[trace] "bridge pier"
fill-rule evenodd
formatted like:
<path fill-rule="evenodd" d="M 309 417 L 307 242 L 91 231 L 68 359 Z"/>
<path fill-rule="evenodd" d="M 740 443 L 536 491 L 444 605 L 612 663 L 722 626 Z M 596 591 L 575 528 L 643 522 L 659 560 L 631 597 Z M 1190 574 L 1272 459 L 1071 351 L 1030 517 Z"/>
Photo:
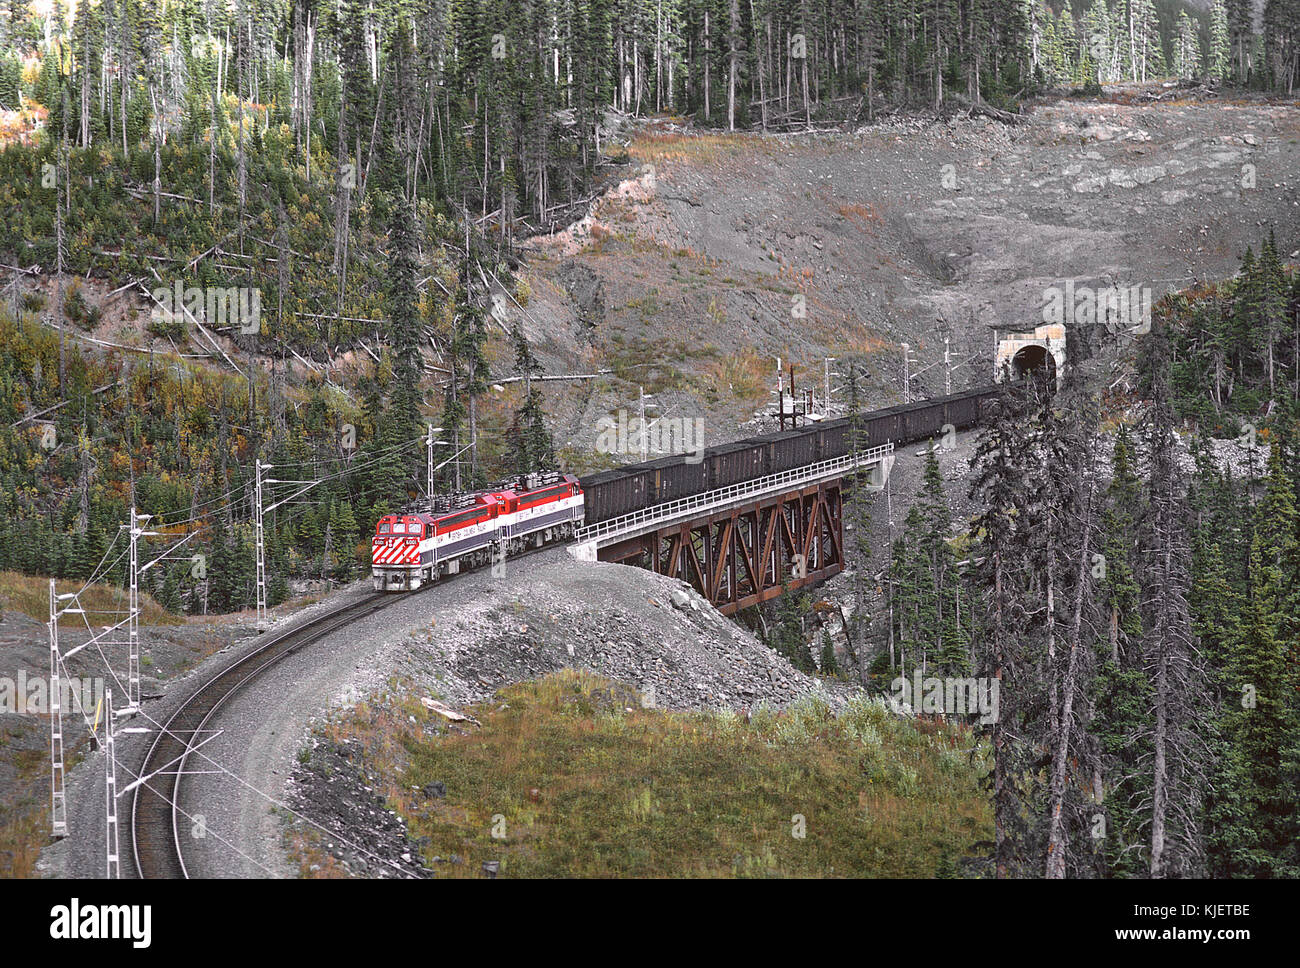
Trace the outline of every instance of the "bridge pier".
<path fill-rule="evenodd" d="M 597 549 L 599 560 L 632 564 L 688 582 L 725 616 L 776 597 L 788 588 L 799 588 L 830 578 L 844 569 L 843 489 L 838 478 L 736 506 L 695 519 L 652 530 Z"/>
<path fill-rule="evenodd" d="M 836 575 L 845 567 L 843 505 L 846 480 L 865 491 L 883 490 L 894 462 L 892 441 L 862 451 L 855 449 L 851 453 L 642 508 L 578 528 L 570 553 L 577 559 L 633 564 L 689 583 L 725 616 L 776 597 L 786 589 L 804 587 Z"/>

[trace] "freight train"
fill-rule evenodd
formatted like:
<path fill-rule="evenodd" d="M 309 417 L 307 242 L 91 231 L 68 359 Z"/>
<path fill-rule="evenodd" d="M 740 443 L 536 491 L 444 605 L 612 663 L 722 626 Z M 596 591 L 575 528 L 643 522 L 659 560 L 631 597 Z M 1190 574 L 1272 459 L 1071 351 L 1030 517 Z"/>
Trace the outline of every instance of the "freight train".
<path fill-rule="evenodd" d="M 1000 391 L 993 385 L 933 399 L 706 448 L 700 461 L 684 455 L 670 456 L 576 478 L 570 475 L 532 475 L 503 482 L 484 492 L 450 498 L 380 518 L 372 544 L 372 575 L 376 591 L 408 591 L 448 574 L 535 546 L 569 540 L 578 527 L 642 510 L 648 507 L 802 466 L 847 455 L 854 445 L 864 450 L 890 442 L 902 444 L 939 436 L 947 426 L 960 430 L 980 423 L 984 405 Z"/>
<path fill-rule="evenodd" d="M 629 465 L 580 478 L 584 499 L 584 523 L 588 525 L 641 510 L 647 507 L 799 467 L 847 455 L 854 445 L 854 423 L 860 451 L 888 443 L 903 444 L 938 436 L 947 425 L 960 430 L 979 423 L 985 402 L 998 394 L 998 387 L 990 386 L 916 403 L 905 404 L 848 418 L 823 421 L 801 428 L 706 448 L 702 461 L 691 463 L 683 456 L 667 457 L 641 464 Z"/>
<path fill-rule="evenodd" d="M 376 591 L 413 591 L 445 574 L 451 574 L 544 544 L 569 539 L 583 519 L 583 492 L 576 477 L 548 473 L 502 482 L 489 491 L 438 499 L 379 519 L 372 542 L 372 578 Z"/>

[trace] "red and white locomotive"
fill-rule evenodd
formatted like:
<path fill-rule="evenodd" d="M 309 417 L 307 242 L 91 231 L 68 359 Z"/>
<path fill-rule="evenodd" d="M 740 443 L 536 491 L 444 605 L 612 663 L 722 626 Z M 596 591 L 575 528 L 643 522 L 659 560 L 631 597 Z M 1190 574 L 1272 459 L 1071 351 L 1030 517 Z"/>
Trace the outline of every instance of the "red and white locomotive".
<path fill-rule="evenodd" d="M 376 591 L 410 591 L 466 567 L 475 567 L 525 550 L 570 538 L 584 518 L 583 491 L 577 478 L 566 474 L 531 475 L 500 483 L 493 490 L 446 498 L 379 519 L 372 542 L 372 577 Z"/>

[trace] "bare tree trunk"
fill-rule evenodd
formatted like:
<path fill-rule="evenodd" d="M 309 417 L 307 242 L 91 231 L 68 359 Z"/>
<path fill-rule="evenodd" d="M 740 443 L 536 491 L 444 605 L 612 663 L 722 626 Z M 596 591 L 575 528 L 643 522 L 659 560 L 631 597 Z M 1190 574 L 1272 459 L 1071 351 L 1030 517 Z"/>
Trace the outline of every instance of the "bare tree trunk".
<path fill-rule="evenodd" d="M 475 394 L 470 394 L 468 402 L 468 413 L 470 437 L 470 472 L 472 481 L 477 479 L 478 458 L 477 447 L 477 409 L 476 402 L 477 398 Z"/>
<path fill-rule="evenodd" d="M 709 12 L 706 8 L 704 20 L 704 45 L 705 49 L 704 66 L 704 114 L 707 119 L 711 114 L 711 42 Z"/>
<path fill-rule="evenodd" d="M 64 329 L 64 287 L 63 280 L 65 247 L 64 232 L 64 218 L 63 187 L 67 180 L 66 129 L 59 148 L 59 165 L 56 175 L 56 253 L 55 322 L 59 329 L 58 381 L 61 393 L 66 385 L 66 339 Z M 64 110 L 64 123 L 66 127 L 66 110 Z M 66 92 L 63 103 L 66 109 Z"/>
<path fill-rule="evenodd" d="M 80 144 L 83 149 L 90 147 L 89 106 L 89 63 L 82 63 L 81 68 L 80 103 Z M 89 51 L 83 51 L 83 56 L 88 59 Z"/>
<path fill-rule="evenodd" d="M 657 0 L 656 7 L 655 40 L 655 73 L 656 95 L 655 100 L 657 112 L 661 111 L 663 103 L 662 94 L 663 73 L 662 68 L 662 0 Z"/>
<path fill-rule="evenodd" d="M 160 156 L 159 132 L 155 130 L 153 141 L 153 147 L 155 174 L 153 182 L 154 204 L 154 219 L 156 225 L 160 222 L 161 165 Z M 157 108 L 155 104 L 154 109 L 156 117 Z M 154 99 L 151 90 L 151 103 Z"/>
<path fill-rule="evenodd" d="M 128 156 L 128 150 L 126 116 L 126 107 L 128 92 L 129 53 L 130 48 L 128 32 L 129 19 L 125 3 L 121 6 L 119 63 L 120 95 L 120 116 L 123 154 L 124 161 Z"/>
<path fill-rule="evenodd" d="M 1069 653 L 1066 673 L 1062 686 L 1062 701 L 1056 735 L 1050 787 L 1050 806 L 1046 874 L 1047 878 L 1064 879 L 1066 872 L 1065 856 L 1066 840 L 1062 811 L 1065 799 L 1068 755 L 1073 727 L 1073 709 L 1082 650 L 1083 606 L 1090 570 L 1091 506 L 1092 502 L 1091 485 L 1085 498 L 1086 506 L 1082 535 L 1074 610 L 1069 633 Z"/>
<path fill-rule="evenodd" d="M 93 475 L 94 462 L 91 452 L 91 441 L 84 432 L 79 436 L 80 454 L 78 482 L 79 506 L 75 526 L 76 533 L 83 535 L 87 532 L 89 519 L 90 491 Z"/>
<path fill-rule="evenodd" d="M 218 62 L 217 79 L 212 91 L 210 106 L 210 125 L 211 129 L 209 141 L 209 182 L 208 205 L 210 214 L 214 208 L 215 168 L 215 147 L 219 134 L 217 122 L 221 73 L 220 68 L 220 55 L 218 55 Z M 211 26 L 209 22 L 206 26 L 208 39 L 211 39 Z"/>
<path fill-rule="evenodd" d="M 1168 710 L 1168 657 L 1162 649 L 1156 668 L 1156 719 L 1153 740 L 1154 755 L 1150 871 L 1152 877 L 1159 879 L 1165 876 L 1166 818 L 1168 799 L 1167 787 L 1168 779 L 1167 764 Z"/>
<path fill-rule="evenodd" d="M 238 64 L 238 73 L 236 81 L 236 89 L 238 104 L 238 138 L 237 167 L 238 201 L 239 206 L 237 228 L 240 253 L 244 254 L 244 225 L 247 193 L 246 189 L 247 177 L 244 124 L 244 111 L 246 68 L 245 61 L 246 55 L 243 46 L 243 22 L 236 23 L 236 57 Z M 242 22 L 244 14 L 242 3 L 238 10 Z"/>
<path fill-rule="evenodd" d="M 728 101 L 728 130 L 735 131 L 735 91 L 738 71 L 737 66 L 739 54 L 737 47 L 737 39 L 740 28 L 738 0 L 730 0 L 730 29 L 728 38 L 729 46 Z"/>
<path fill-rule="evenodd" d="M 1009 874 L 1010 841 L 1005 806 L 1007 783 L 1007 731 L 1000 718 L 993 723 L 993 745 L 994 749 L 993 780 L 994 821 L 995 825 L 995 863 L 996 877 L 1004 880 Z M 995 620 L 992 632 L 993 640 L 994 676 L 999 685 L 999 695 L 1005 695 L 1004 678 L 1006 657 L 1004 643 L 1006 625 L 1003 607 L 1003 578 L 1001 556 L 999 552 L 994 552 L 993 560 Z"/>

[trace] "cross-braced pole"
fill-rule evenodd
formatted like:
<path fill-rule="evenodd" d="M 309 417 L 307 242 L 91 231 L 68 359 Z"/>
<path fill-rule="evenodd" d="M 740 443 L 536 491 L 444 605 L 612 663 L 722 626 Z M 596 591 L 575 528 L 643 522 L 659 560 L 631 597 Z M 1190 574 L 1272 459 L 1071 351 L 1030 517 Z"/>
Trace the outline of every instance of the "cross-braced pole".
<path fill-rule="evenodd" d="M 255 531 L 256 565 L 257 617 L 256 626 L 259 633 L 267 628 L 267 617 L 263 517 L 262 464 L 259 459 L 255 461 Z"/>
<path fill-rule="evenodd" d="M 426 441 L 427 479 L 427 492 L 431 502 L 434 494 L 434 477 L 435 473 L 434 462 L 434 428 L 431 422 L 427 425 L 428 429 Z"/>
<path fill-rule="evenodd" d="M 784 408 L 784 376 L 781 366 L 781 361 L 778 357 L 777 365 L 778 387 L 777 386 L 778 406 L 778 422 L 779 430 L 784 431 L 784 423 L 785 419 Z"/>
<path fill-rule="evenodd" d="M 52 837 L 63 837 L 67 835 L 67 825 L 64 752 L 62 731 L 60 662 L 58 642 L 58 613 L 55 580 L 50 578 L 50 675 L 49 680 L 51 745 Z"/>
<path fill-rule="evenodd" d="M 903 352 L 903 371 L 904 393 L 904 403 L 910 403 L 910 346 L 905 342 L 901 344 Z"/>
<path fill-rule="evenodd" d="M 107 690 L 105 700 L 105 741 L 106 761 L 105 765 L 106 801 L 106 876 L 110 879 L 120 879 L 116 773 L 114 719 L 111 690 Z"/>
<path fill-rule="evenodd" d="M 130 577 L 128 634 L 128 709 L 137 710 L 140 704 L 140 669 L 138 624 L 139 606 L 138 540 L 142 530 L 140 526 L 142 517 L 137 515 L 136 509 L 133 505 L 130 510 L 129 541 Z"/>
<path fill-rule="evenodd" d="M 645 422 L 645 401 L 646 397 L 643 386 L 638 386 L 638 392 L 639 422 L 638 426 L 640 445 L 640 460 L 644 463 L 647 459 L 647 451 L 648 445 Z"/>

